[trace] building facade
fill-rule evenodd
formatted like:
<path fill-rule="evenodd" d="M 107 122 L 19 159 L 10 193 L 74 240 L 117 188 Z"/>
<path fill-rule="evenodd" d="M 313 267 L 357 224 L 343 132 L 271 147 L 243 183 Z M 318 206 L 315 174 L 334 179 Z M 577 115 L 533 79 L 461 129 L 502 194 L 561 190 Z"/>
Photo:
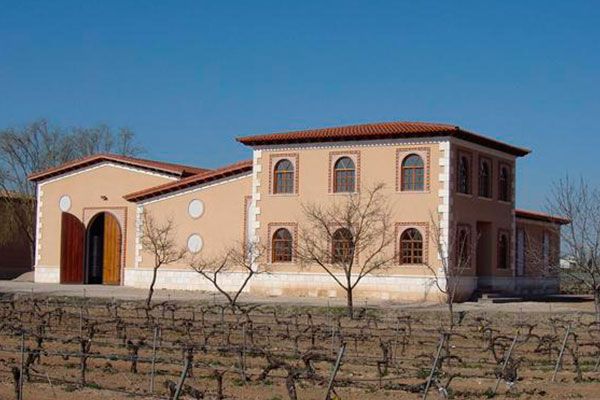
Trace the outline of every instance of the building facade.
<path fill-rule="evenodd" d="M 328 207 L 381 183 L 390 208 L 395 238 L 393 266 L 365 277 L 355 290 L 358 297 L 408 301 L 441 301 L 444 297 L 433 281 L 434 272 L 439 278 L 444 261 L 456 262 L 456 242 L 469 251 L 469 262 L 460 272 L 459 298 L 465 299 L 478 290 L 549 293 L 558 290 L 558 280 L 547 268 L 558 259 L 560 225 L 569 222 L 561 218 L 515 209 L 516 160 L 530 151 L 449 125 L 424 123 L 394 122 L 241 137 L 236 140 L 252 149 L 252 159 L 212 170 L 111 155 L 94 156 L 30 176 L 38 185 L 37 243 L 35 261 L 35 279 L 39 282 L 96 283 L 148 287 L 152 274 L 153 256 L 144 249 L 141 238 L 144 212 L 176 225 L 175 241 L 190 252 L 215 257 L 235 243 L 258 243 L 268 249 L 267 256 L 255 267 L 270 273 L 256 275 L 245 290 L 274 297 L 279 295 L 333 297 L 344 295 L 333 279 L 318 266 L 298 262 L 296 249 L 307 220 L 303 206 L 310 203 Z M 212 286 L 183 260 L 160 268 L 156 287 L 192 290 L 213 290 Z M 221 279 L 229 289 L 237 288 L 245 275 L 233 270 Z M 534 239 L 540 237 L 540 257 L 533 257 Z"/>

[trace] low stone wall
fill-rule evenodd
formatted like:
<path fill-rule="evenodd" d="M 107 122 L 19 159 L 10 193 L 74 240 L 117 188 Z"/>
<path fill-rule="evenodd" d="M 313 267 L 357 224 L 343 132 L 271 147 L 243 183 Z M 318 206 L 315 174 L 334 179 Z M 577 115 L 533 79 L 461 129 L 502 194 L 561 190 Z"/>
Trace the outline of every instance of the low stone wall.
<path fill-rule="evenodd" d="M 245 290 L 246 292 L 268 296 L 284 296 L 345 298 L 345 293 L 328 274 L 297 272 L 299 273 L 263 273 L 252 278 Z M 443 302 L 446 296 L 439 291 L 431 277 L 425 276 L 397 276 L 368 276 L 362 279 L 355 290 L 354 294 L 356 299 L 369 299 L 414 302 Z M 195 271 L 174 269 L 159 269 L 155 288 L 160 289 L 170 289 L 215 291 L 212 284 Z M 148 288 L 152 278 L 152 270 L 143 268 L 125 270 L 125 286 Z M 220 276 L 219 280 L 224 290 L 235 291 L 240 287 L 246 274 L 231 272 Z M 476 278 L 466 277 L 460 280 L 457 289 L 457 301 L 468 299 L 476 287 Z"/>
<path fill-rule="evenodd" d="M 211 291 L 216 290 L 212 284 L 198 273 L 192 270 L 188 270 L 159 268 L 155 288 L 159 289 L 190 290 L 196 290 Z M 125 269 L 124 278 L 124 286 L 140 288 L 148 288 L 151 282 L 153 273 L 152 269 L 143 268 Z M 225 291 L 234 291 L 241 286 L 244 275 L 240 273 L 221 273 L 218 281 Z"/>
<path fill-rule="evenodd" d="M 39 283 L 60 283 L 60 270 L 58 266 L 43 266 L 39 265 L 34 268 L 34 282 Z"/>
<path fill-rule="evenodd" d="M 327 274 L 302 272 L 279 272 L 277 273 L 262 273 L 252 278 L 245 290 L 247 292 L 265 296 L 316 297 L 345 298 L 344 290 Z M 432 277 L 416 275 L 365 276 L 358 285 L 354 292 L 355 299 L 360 300 L 366 299 L 413 302 L 443 302 L 446 296 L 439 291 Z M 212 284 L 198 273 L 192 270 L 160 268 L 158 271 L 155 289 L 216 291 Z M 152 268 L 125 268 L 123 286 L 139 288 L 148 288 L 152 279 Z M 56 266 L 36 266 L 35 271 L 35 282 L 46 283 L 60 283 L 60 269 Z M 463 301 L 468 299 L 476 288 L 477 279 L 473 277 L 462 277 L 458 283 L 456 297 L 456 301 Z M 220 274 L 219 281 L 224 290 L 237 291 L 246 275 L 238 272 Z M 441 280 L 440 285 L 446 285 Z"/>

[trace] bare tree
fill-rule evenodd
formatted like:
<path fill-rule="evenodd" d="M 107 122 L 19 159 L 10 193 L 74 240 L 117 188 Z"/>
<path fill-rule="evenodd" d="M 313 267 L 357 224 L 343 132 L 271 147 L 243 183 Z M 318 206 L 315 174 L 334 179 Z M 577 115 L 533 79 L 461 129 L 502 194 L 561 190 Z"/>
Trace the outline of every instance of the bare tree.
<path fill-rule="evenodd" d="M 162 266 L 182 260 L 186 254 L 187 250 L 178 246 L 175 239 L 175 226 L 171 217 L 162 222 L 158 222 L 146 209 L 142 215 L 143 222 L 141 243 L 142 248 L 151 254 L 154 258 L 153 273 L 151 282 L 145 304 L 147 312 L 150 310 L 158 271 Z"/>
<path fill-rule="evenodd" d="M 259 267 L 264 255 L 264 248 L 256 243 L 238 243 L 233 246 L 227 248 L 219 255 L 211 257 L 201 256 L 203 255 L 190 257 L 189 263 L 192 268 L 210 282 L 216 290 L 226 298 L 231 307 L 235 309 L 238 299 L 252 278 L 262 272 Z M 233 280 L 228 274 L 236 273 L 240 274 L 241 282 L 234 290 L 231 290 Z"/>
<path fill-rule="evenodd" d="M 433 234 L 433 238 L 436 248 L 438 262 L 429 262 L 425 264 L 432 275 L 432 281 L 438 291 L 442 293 L 445 297 L 445 301 L 448 307 L 448 317 L 450 329 L 453 329 L 455 321 L 454 314 L 454 304 L 457 299 L 458 289 L 462 286 L 465 274 L 471 267 L 474 251 L 478 238 L 473 239 L 470 230 L 465 229 L 463 230 L 456 226 L 454 229 L 448 228 L 447 232 L 440 228 L 439 217 L 438 219 L 432 213 L 430 218 Z"/>
<path fill-rule="evenodd" d="M 115 153 L 123 155 L 135 155 L 143 152 L 143 148 L 135 143 L 135 136 L 133 132 L 126 128 L 120 128 L 117 132 L 113 132 L 110 127 L 104 124 L 97 125 L 99 126 L 88 128 L 75 128 L 69 136 L 69 140 L 71 141 L 73 150 L 78 157 L 82 157 L 100 153 Z"/>
<path fill-rule="evenodd" d="M 35 236 L 36 186 L 26 178 L 33 172 L 51 168 L 77 158 L 101 152 L 115 152 L 125 155 L 135 155 L 142 151 L 141 147 L 136 146 L 133 133 L 126 129 L 121 129 L 116 134 L 105 125 L 92 128 L 80 128 L 68 130 L 50 125 L 47 120 L 41 119 L 20 128 L 11 128 L 0 130 L 0 201 L 4 201 L 4 207 L 10 218 L 3 220 L 4 226 L 0 233 L 0 243 L 9 241 L 16 236 L 27 238 L 33 256 Z M 14 201 L 17 197 L 21 201 Z"/>
<path fill-rule="evenodd" d="M 567 176 L 553 185 L 548 201 L 548 210 L 550 214 L 563 217 L 571 223 L 559 230 L 562 247 L 562 258 L 569 260 L 571 267 L 562 269 L 558 263 L 547 263 L 547 267 L 551 272 L 563 274 L 577 284 L 583 287 L 593 294 L 597 321 L 600 321 L 600 189 L 591 186 L 584 178 L 574 181 Z"/>
<path fill-rule="evenodd" d="M 391 219 L 391 210 L 384 192 L 384 184 L 378 184 L 362 193 L 352 193 L 328 206 L 312 203 L 303 205 L 303 211 L 308 221 L 307 225 L 302 227 L 297 252 L 298 259 L 309 266 L 316 265 L 326 272 L 346 293 L 348 316 L 353 317 L 353 296 L 354 290 L 365 276 L 381 271 L 390 265 L 395 258 L 393 246 L 395 240 Z"/>
<path fill-rule="evenodd" d="M 33 254 L 35 235 L 35 185 L 28 181 L 27 176 L 34 171 L 48 168 L 69 161 L 72 157 L 68 142 L 61 131 L 55 128 L 51 128 L 45 120 L 35 122 L 20 130 L 8 129 L 0 132 L 0 197 L 9 218 L 2 222 L 5 224 L 0 241 L 4 242 L 9 241 L 16 236 L 25 236 L 30 244 L 31 252 Z M 25 199 L 21 202 L 14 202 L 15 198 Z"/>

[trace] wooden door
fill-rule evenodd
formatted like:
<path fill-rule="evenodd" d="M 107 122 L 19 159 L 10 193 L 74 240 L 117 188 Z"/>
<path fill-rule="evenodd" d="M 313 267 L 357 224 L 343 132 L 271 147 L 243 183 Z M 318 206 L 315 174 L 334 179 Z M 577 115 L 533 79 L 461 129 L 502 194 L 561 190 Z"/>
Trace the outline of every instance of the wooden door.
<path fill-rule="evenodd" d="M 83 283 L 84 275 L 84 248 L 85 228 L 82 222 L 76 217 L 69 213 L 63 212 L 61 218 L 61 247 L 60 270 L 60 279 L 61 283 Z"/>
<path fill-rule="evenodd" d="M 116 218 L 106 211 L 104 220 L 103 261 L 103 284 L 109 284 L 116 285 L 120 284 L 121 266 L 121 232 L 119 224 Z"/>

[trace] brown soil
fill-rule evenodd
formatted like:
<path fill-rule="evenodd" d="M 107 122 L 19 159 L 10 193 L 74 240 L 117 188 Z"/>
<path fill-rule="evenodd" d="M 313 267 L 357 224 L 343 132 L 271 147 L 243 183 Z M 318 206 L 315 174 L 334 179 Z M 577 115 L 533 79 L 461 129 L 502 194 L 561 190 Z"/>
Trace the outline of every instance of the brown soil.
<path fill-rule="evenodd" d="M 346 352 L 334 386 L 339 399 L 421 399 L 418 385 L 426 381 L 443 331 L 447 333 L 447 313 L 438 308 L 402 310 L 370 309 L 361 312 L 361 320 L 348 320 L 340 308 L 305 308 L 272 305 L 257 307 L 245 314 L 238 311 L 234 314 L 218 305 L 202 303 L 162 303 L 153 310 L 153 319 L 162 329 L 157 341 L 155 398 L 149 394 L 154 327 L 147 324 L 144 312 L 136 302 L 116 303 L 88 299 L 80 306 L 77 300 L 39 297 L 33 300 L 23 297 L 17 301 L 7 299 L 0 304 L 0 399 L 15 399 L 11 369 L 20 365 L 20 327 L 25 328 L 26 355 L 37 348 L 36 335 L 43 337 L 41 362 L 30 365 L 31 379 L 24 382 L 24 399 L 80 399 L 169 398 L 164 382 L 179 380 L 188 346 L 193 346 L 194 369 L 185 384 L 206 393 L 206 398 L 216 398 L 217 388 L 214 372 L 223 373 L 223 394 L 229 399 L 288 399 L 285 367 L 273 369 L 264 380 L 259 378 L 269 360 L 265 352 L 299 374 L 295 381 L 298 399 L 324 399 L 328 378 L 342 341 L 347 343 Z M 454 375 L 448 387 L 449 397 L 457 399 L 485 399 L 496 383 L 495 371 L 499 371 L 515 334 L 519 331 L 519 338 L 512 354 L 518 378 L 510 387 L 502 379 L 496 399 L 600 399 L 600 372 L 594 372 L 600 346 L 600 332 L 591 315 L 591 303 L 574 304 L 553 304 L 553 311 L 538 309 L 532 312 L 513 305 L 513 310 L 473 309 L 465 311 L 443 350 L 439 378 L 432 386 L 429 399 L 441 398 L 439 389 Z M 81 387 L 80 338 L 88 338 L 93 331 L 86 370 L 86 386 Z M 575 336 L 570 334 L 556 382 L 550 381 L 569 323 Z M 132 373 L 128 340 L 135 345 L 140 341 L 138 371 Z M 310 353 L 319 356 L 313 360 L 314 375 L 308 376 L 301 357 Z M 244 384 L 242 373 L 249 378 Z M 241 369 L 243 352 L 245 367 Z"/>

